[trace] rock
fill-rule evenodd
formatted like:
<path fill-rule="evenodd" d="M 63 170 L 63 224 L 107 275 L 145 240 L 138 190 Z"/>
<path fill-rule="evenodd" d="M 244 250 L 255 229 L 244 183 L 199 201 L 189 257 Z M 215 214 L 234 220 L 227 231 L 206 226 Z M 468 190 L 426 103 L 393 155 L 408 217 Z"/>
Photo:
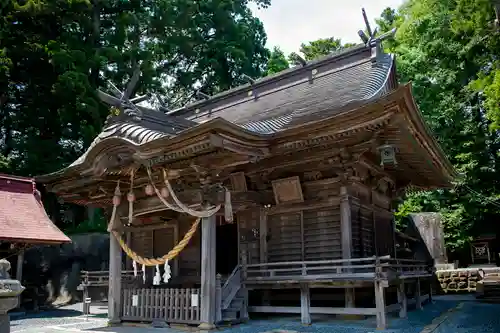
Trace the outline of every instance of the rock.
<path fill-rule="evenodd" d="M 97 270 L 108 270 L 109 264 L 109 234 L 90 233 L 92 234 L 82 234 L 71 236 L 72 242 L 62 245 L 44 246 L 36 246 L 26 251 L 23 269 L 23 282 L 31 288 L 38 287 L 39 303 L 47 303 L 55 305 L 61 305 L 81 300 L 81 292 L 76 290 L 81 281 L 81 271 L 86 270 L 90 271 Z M 94 295 L 91 298 L 98 300 Z"/>

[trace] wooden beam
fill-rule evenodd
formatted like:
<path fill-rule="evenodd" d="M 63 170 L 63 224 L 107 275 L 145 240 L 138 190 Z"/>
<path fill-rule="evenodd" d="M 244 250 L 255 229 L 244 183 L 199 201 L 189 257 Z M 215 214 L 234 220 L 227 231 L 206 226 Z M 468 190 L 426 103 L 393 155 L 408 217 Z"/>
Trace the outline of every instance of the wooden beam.
<path fill-rule="evenodd" d="M 301 309 L 301 323 L 305 325 L 310 325 L 311 323 L 310 308 L 310 292 L 309 285 L 307 284 L 301 284 L 300 287 Z"/>
<path fill-rule="evenodd" d="M 215 215 L 210 216 L 212 217 L 202 218 L 201 227 L 201 299 L 200 306 L 201 316 L 199 328 L 203 330 L 210 330 L 215 328 L 216 314 L 215 304 L 216 298 L 216 226 L 216 220 Z"/>
<path fill-rule="evenodd" d="M 374 315 L 378 312 L 376 308 L 346 308 L 324 307 L 309 307 L 310 314 L 330 314 L 337 315 L 335 314 L 344 315 Z M 260 313 L 288 313 L 301 314 L 301 307 L 283 306 L 249 306 L 249 312 Z"/>
<path fill-rule="evenodd" d="M 346 186 L 342 186 L 340 190 L 341 199 L 340 200 L 340 206 L 341 214 L 340 218 L 341 230 L 341 237 L 342 255 L 342 259 L 351 259 L 352 255 L 352 227 L 351 208 L 348 190 Z M 350 308 L 354 308 L 355 298 L 355 293 L 353 288 L 345 288 L 345 303 L 346 307 Z"/>
<path fill-rule="evenodd" d="M 170 228 L 174 228 L 177 226 L 174 224 L 172 224 L 172 221 L 170 221 L 166 223 L 160 223 L 150 224 L 138 226 L 123 226 L 122 229 L 123 231 L 128 232 L 129 232 L 152 231 L 162 229 Z"/>
<path fill-rule="evenodd" d="M 421 290 L 420 282 L 420 278 L 417 278 L 415 284 L 415 293 L 416 309 L 422 310 Z"/>
<path fill-rule="evenodd" d="M 272 202 L 273 195 L 272 191 L 249 191 L 245 192 L 231 192 L 231 199 L 234 211 L 238 211 L 242 207 L 250 204 L 259 205 Z M 217 193 L 208 194 L 204 197 L 201 190 L 190 190 L 188 191 L 180 192 L 176 194 L 180 200 L 191 208 L 197 209 L 200 205 L 203 199 L 206 199 L 214 204 L 224 204 L 224 195 L 222 191 Z M 153 212 L 163 211 L 168 209 L 156 195 L 150 197 L 144 198 L 136 203 L 134 207 L 134 216 L 139 216 Z"/>
<path fill-rule="evenodd" d="M 377 325 L 377 329 L 380 330 L 385 330 L 386 328 L 386 320 L 385 293 L 384 286 L 382 281 L 377 280 L 376 282 L 375 280 L 375 297 L 376 309 Z"/>
<path fill-rule="evenodd" d="M 260 209 L 259 229 L 260 253 L 260 263 L 266 263 L 267 261 L 267 246 L 268 226 L 267 215 L 264 209 Z"/>
<path fill-rule="evenodd" d="M 407 318 L 407 298 L 405 285 L 404 280 L 399 282 L 397 292 L 398 302 L 400 306 L 399 317 L 402 318 Z"/>
<path fill-rule="evenodd" d="M 109 275 L 108 308 L 108 320 L 110 324 L 118 324 L 121 320 L 120 316 L 121 308 L 121 286 L 122 264 L 122 251 L 119 243 L 117 239 L 112 235 L 110 235 L 110 248 L 109 253 L 110 257 L 109 266 Z M 115 219 L 118 220 L 118 217 Z"/>
<path fill-rule="evenodd" d="M 22 282 L 23 269 L 24 259 L 25 250 L 23 249 L 18 253 L 16 267 L 16 272 L 15 279 L 19 281 L 20 282 Z"/>
<path fill-rule="evenodd" d="M 309 200 L 302 203 L 296 204 L 298 203 L 292 204 L 284 204 L 277 206 L 272 207 L 266 210 L 266 214 L 269 215 L 297 212 L 307 210 L 318 210 L 324 208 L 328 208 L 334 206 L 338 206 L 340 202 L 340 197 L 330 197 L 319 202 L 316 200 Z"/>

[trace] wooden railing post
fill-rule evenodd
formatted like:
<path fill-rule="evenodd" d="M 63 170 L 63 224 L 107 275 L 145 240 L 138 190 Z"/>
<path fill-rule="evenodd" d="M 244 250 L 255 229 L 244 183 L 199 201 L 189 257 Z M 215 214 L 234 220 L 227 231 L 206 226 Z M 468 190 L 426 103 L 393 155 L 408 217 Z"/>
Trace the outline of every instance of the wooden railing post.
<path fill-rule="evenodd" d="M 221 275 L 217 273 L 216 278 L 216 303 L 215 307 L 216 317 L 216 323 L 218 323 L 222 321 L 222 292 L 221 279 Z"/>
<path fill-rule="evenodd" d="M 382 275 L 382 268 L 380 258 L 376 256 L 375 263 L 375 299 L 377 314 L 376 312 L 377 325 L 377 329 L 381 330 L 385 330 L 386 326 L 385 300 L 385 287 L 382 280 L 383 276 Z"/>
<path fill-rule="evenodd" d="M 421 310 L 422 308 L 421 292 L 420 279 L 421 278 L 417 278 L 416 281 L 415 287 L 415 291 L 416 309 L 417 309 Z"/>
<path fill-rule="evenodd" d="M 402 318 L 406 318 L 407 316 L 407 300 L 406 289 L 405 285 L 404 280 L 400 280 L 398 284 L 398 289 L 397 293 L 399 305 L 400 305 L 399 317 Z"/>

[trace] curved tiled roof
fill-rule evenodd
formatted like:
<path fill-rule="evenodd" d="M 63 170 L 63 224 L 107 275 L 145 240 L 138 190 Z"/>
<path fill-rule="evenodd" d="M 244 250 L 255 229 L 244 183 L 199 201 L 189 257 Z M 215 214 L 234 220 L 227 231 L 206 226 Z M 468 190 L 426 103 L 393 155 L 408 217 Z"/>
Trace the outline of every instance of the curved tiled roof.
<path fill-rule="evenodd" d="M 261 97 L 262 100 L 239 105 L 233 112 L 238 112 L 238 107 L 243 112 L 248 115 L 234 121 L 247 130 L 265 134 L 271 134 L 283 130 L 290 126 L 331 116 L 338 112 L 341 108 L 351 103 L 362 103 L 379 97 L 388 92 L 388 80 L 393 64 L 393 57 L 389 55 L 383 55 L 375 67 L 370 60 L 336 70 L 331 73 L 326 73 L 322 76 L 314 79 L 314 82 L 299 82 L 280 91 L 274 92 L 268 97 Z"/>
<path fill-rule="evenodd" d="M 120 138 L 137 146 L 165 137 L 175 136 L 183 131 L 215 118 L 222 118 L 246 130 L 256 134 L 265 135 L 276 133 L 297 125 L 330 117 L 341 111 L 346 106 L 364 104 L 383 95 L 396 88 L 394 65 L 394 59 L 392 55 L 382 53 L 374 54 L 372 47 L 360 45 L 290 69 L 236 88 L 232 89 L 166 114 L 159 111 L 139 107 L 142 113 L 141 118 L 135 121 L 124 113 L 110 118 L 109 122 L 95 139 L 85 153 L 69 166 L 71 168 L 82 164 L 90 151 L 101 141 L 111 138 Z"/>
<path fill-rule="evenodd" d="M 221 117 L 250 131 L 260 134 L 270 134 L 278 132 L 295 125 L 332 116 L 345 106 L 353 103 L 362 104 L 379 97 L 395 88 L 394 69 L 394 59 L 392 55 L 383 53 L 373 57 L 371 47 L 359 46 L 352 49 L 311 62 L 304 66 L 288 70 L 270 78 L 265 78 L 244 86 L 216 95 L 209 99 L 172 112 L 171 115 L 181 115 L 190 120 L 200 123 L 217 117 Z"/>
<path fill-rule="evenodd" d="M 161 131 L 152 130 L 140 125 L 123 121 L 119 121 L 103 128 L 102 132 L 96 137 L 85 152 L 69 166 L 72 167 L 83 163 L 90 150 L 103 140 L 114 137 L 123 139 L 131 142 L 136 145 L 140 145 L 170 135 Z"/>

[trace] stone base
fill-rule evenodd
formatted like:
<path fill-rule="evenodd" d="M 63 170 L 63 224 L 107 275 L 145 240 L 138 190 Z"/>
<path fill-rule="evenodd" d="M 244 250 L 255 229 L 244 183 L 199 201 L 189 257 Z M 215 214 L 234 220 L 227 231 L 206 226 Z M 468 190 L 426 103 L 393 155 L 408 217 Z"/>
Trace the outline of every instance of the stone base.
<path fill-rule="evenodd" d="M 10 333 L 10 319 L 8 314 L 4 313 L 0 313 L 0 333 Z"/>
<path fill-rule="evenodd" d="M 206 323 L 202 323 L 197 327 L 201 330 L 212 330 L 216 328 L 217 327 L 213 324 Z"/>

